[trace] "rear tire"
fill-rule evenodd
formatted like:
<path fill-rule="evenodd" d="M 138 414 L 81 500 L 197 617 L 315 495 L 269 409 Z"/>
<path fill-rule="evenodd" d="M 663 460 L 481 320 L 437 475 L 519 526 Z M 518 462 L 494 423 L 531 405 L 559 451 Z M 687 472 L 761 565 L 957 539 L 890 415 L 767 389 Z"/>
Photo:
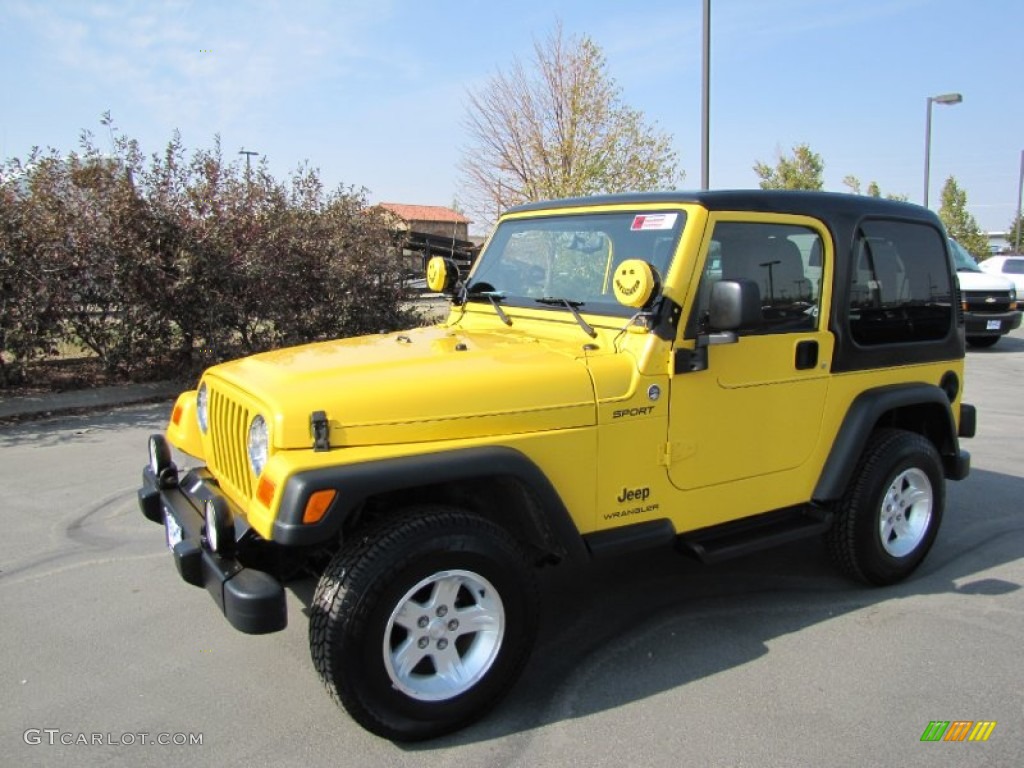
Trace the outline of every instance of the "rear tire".
<path fill-rule="evenodd" d="M 882 429 L 872 435 L 844 495 L 838 504 L 836 521 L 824 537 L 832 560 L 846 576 L 874 585 L 889 585 L 904 579 L 918 567 L 932 546 L 941 523 L 944 503 L 944 476 L 940 457 L 933 444 L 920 434 L 896 429 Z"/>
<path fill-rule="evenodd" d="M 423 506 L 382 522 L 341 547 L 322 575 L 311 606 L 310 643 L 313 662 L 332 697 L 364 728 L 386 738 L 401 741 L 428 739 L 457 729 L 482 716 L 510 689 L 525 664 L 536 636 L 538 599 L 535 578 L 521 545 L 506 531 L 488 520 L 459 510 L 437 506 Z"/>

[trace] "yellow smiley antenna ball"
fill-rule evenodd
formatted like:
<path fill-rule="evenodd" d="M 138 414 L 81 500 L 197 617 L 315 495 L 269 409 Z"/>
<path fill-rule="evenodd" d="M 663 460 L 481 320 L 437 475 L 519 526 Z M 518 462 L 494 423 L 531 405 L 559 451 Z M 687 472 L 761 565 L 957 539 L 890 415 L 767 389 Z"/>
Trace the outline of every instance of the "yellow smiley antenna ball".
<path fill-rule="evenodd" d="M 620 304 L 637 309 L 644 307 L 651 299 L 656 287 L 656 280 L 651 266 L 642 260 L 632 259 L 622 262 L 615 271 L 613 281 L 613 289 L 616 299 Z"/>

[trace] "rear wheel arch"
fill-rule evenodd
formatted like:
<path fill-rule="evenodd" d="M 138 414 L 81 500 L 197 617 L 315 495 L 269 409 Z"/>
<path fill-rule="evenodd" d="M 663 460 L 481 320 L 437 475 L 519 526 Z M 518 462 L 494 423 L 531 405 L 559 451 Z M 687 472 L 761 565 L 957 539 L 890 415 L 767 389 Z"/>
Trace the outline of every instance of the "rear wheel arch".
<path fill-rule="evenodd" d="M 879 429 L 894 428 L 916 433 L 928 439 L 943 459 L 957 456 L 959 449 L 956 427 L 949 398 L 940 386 L 925 384 L 907 384 L 883 387 L 863 392 L 853 401 L 833 442 L 833 446 L 814 491 L 813 500 L 818 503 L 832 502 L 842 497 L 871 438 Z"/>

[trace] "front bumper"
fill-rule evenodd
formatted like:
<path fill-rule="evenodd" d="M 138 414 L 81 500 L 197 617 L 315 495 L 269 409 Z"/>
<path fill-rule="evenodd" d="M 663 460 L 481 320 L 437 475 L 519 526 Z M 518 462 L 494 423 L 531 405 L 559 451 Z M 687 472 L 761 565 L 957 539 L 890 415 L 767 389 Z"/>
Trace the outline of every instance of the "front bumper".
<path fill-rule="evenodd" d="M 1018 328 L 1021 324 L 1022 313 L 1018 310 L 990 313 L 969 311 L 965 312 L 965 330 L 967 336 L 983 336 L 1002 335 Z"/>
<path fill-rule="evenodd" d="M 209 472 L 202 468 L 190 470 L 178 479 L 177 471 L 156 473 L 148 465 L 143 472 L 143 485 L 138 491 L 139 507 L 146 518 L 165 526 L 169 545 L 181 578 L 191 584 L 206 588 L 231 625 L 240 631 L 249 634 L 263 634 L 285 629 L 287 618 L 284 590 L 280 582 L 269 573 L 244 566 L 236 556 L 225 556 L 210 550 L 205 531 L 204 504 L 208 499 L 218 498 L 229 504 Z"/>

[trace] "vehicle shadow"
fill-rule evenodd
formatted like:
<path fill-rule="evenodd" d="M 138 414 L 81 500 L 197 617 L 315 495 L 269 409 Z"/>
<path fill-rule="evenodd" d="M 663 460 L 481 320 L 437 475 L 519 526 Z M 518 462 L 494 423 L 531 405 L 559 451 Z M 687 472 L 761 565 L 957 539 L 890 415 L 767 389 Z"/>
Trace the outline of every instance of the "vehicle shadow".
<path fill-rule="evenodd" d="M 997 343 L 993 346 L 984 348 L 967 345 L 967 350 L 968 354 L 995 355 L 1024 352 L 1024 338 L 1012 334 L 1008 334 L 1001 337 Z"/>
<path fill-rule="evenodd" d="M 530 661 L 512 693 L 490 716 L 462 731 L 424 744 L 398 745 L 409 751 L 427 751 L 451 746 L 484 742 L 617 708 L 741 666 L 767 654 L 773 641 L 840 616 L 887 602 L 926 595 L 994 596 L 1018 591 L 1022 585 L 977 574 L 1024 556 L 1024 520 L 1016 511 L 1024 489 L 1023 478 L 976 470 L 967 482 L 950 485 L 945 519 L 937 542 L 925 563 L 907 582 L 887 588 L 871 588 L 847 581 L 832 568 L 819 541 L 812 539 L 715 566 L 705 566 L 670 552 L 647 553 L 574 569 L 554 569 L 542 574 L 544 604 L 541 633 Z M 865 631 L 871 631 L 870 610 L 865 619 Z"/>

